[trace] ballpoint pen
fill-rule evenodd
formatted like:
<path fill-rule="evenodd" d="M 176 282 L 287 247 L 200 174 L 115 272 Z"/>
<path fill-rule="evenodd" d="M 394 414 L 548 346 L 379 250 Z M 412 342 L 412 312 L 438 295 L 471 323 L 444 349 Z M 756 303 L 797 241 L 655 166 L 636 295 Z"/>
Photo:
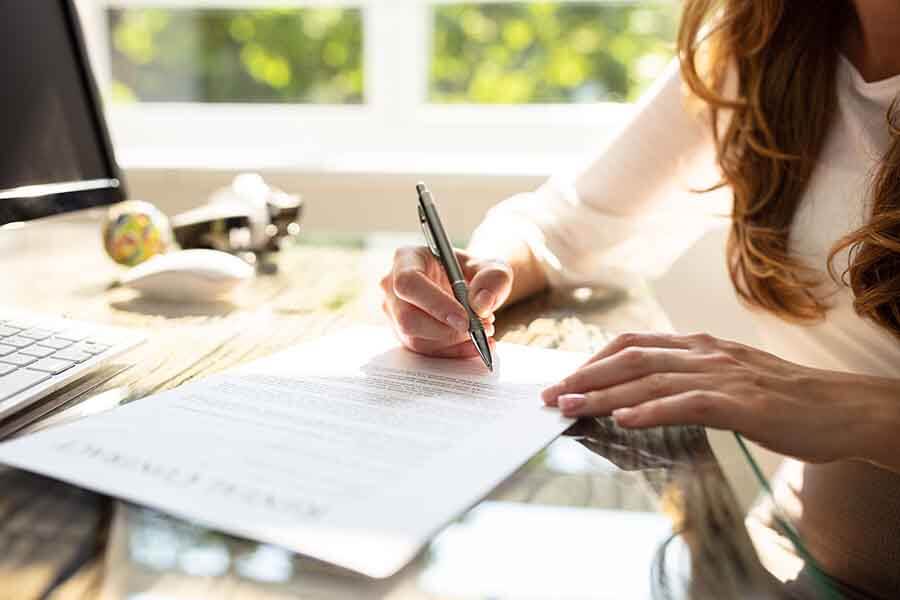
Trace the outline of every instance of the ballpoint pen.
<path fill-rule="evenodd" d="M 488 370 L 493 371 L 493 359 L 489 343 L 482 321 L 470 306 L 468 298 L 469 292 L 462 270 L 445 231 L 430 192 L 424 183 L 419 182 L 416 186 L 419 202 L 418 211 L 420 223 L 428 245 L 432 253 L 441 264 L 446 274 L 455 297 L 465 309 L 468 315 L 470 337 Z"/>

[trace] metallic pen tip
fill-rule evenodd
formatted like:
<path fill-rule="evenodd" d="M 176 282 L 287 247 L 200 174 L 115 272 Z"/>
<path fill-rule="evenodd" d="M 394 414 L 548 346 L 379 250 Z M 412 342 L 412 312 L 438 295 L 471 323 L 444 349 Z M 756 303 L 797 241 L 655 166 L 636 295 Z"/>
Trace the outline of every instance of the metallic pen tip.
<path fill-rule="evenodd" d="M 424 193 L 428 191 L 426 185 L 422 182 L 418 182 L 415 187 L 417 192 L 420 196 L 424 194 Z"/>
<path fill-rule="evenodd" d="M 485 365 L 489 372 L 493 373 L 494 369 L 493 366 L 493 362 L 490 355 L 490 351 L 485 352 L 479 348 L 479 353 Z"/>
<path fill-rule="evenodd" d="M 487 337 L 482 331 L 477 334 L 471 334 L 474 344 L 483 362 L 490 372 L 494 371 L 493 359 L 489 343 Z"/>

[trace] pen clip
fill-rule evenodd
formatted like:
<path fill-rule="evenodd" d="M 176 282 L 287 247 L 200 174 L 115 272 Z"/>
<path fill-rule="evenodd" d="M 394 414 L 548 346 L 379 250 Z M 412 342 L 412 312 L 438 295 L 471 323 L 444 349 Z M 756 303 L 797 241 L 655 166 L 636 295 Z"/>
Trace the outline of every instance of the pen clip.
<path fill-rule="evenodd" d="M 418 210 L 420 223 L 426 242 L 431 252 L 434 256 L 439 258 L 439 254 L 437 246 L 432 233 L 431 228 L 426 217 L 422 206 L 418 206 Z"/>

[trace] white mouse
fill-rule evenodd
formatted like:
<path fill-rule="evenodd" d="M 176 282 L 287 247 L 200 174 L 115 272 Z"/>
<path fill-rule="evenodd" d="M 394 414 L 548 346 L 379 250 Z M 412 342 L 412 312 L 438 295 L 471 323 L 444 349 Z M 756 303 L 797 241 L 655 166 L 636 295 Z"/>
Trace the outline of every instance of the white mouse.
<path fill-rule="evenodd" d="M 132 268 L 119 279 L 121 285 L 137 290 L 145 296 L 163 300 L 196 302 L 211 301 L 221 298 L 251 279 L 254 275 L 254 268 L 238 257 L 221 251 L 202 249 L 191 249 L 162 254 L 154 257 Z"/>

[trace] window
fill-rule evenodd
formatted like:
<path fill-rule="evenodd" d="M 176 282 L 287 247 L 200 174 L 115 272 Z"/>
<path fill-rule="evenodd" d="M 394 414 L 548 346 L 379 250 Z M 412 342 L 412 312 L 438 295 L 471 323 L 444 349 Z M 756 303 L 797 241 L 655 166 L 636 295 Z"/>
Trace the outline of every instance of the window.
<path fill-rule="evenodd" d="M 142 101 L 157 102 L 241 102 L 358 104 L 363 98 L 362 47 L 362 19 L 359 9 L 335 8 L 275 9 L 112 8 L 107 12 L 112 66 L 111 97 L 118 102 Z"/>
<path fill-rule="evenodd" d="M 596 145 L 620 123 L 629 106 L 670 61 L 678 13 L 674 0 L 616 1 L 596 0 L 450 2 L 446 0 L 78 0 L 98 78 L 109 102 L 113 136 L 126 157 L 145 149 L 167 157 L 171 148 L 207 147 L 223 153 L 229 147 L 279 148 L 279 160 L 322 166 L 351 153 L 422 155 L 439 152 L 513 157 L 527 153 L 578 154 Z"/>
<path fill-rule="evenodd" d="M 429 96 L 432 102 L 475 103 L 560 103 L 634 100 L 660 73 L 671 57 L 671 43 L 674 38 L 677 16 L 673 5 L 638 3 L 590 3 L 504 2 L 489 4 L 456 4 L 437 7 L 434 11 L 434 39 L 431 62 Z"/>

